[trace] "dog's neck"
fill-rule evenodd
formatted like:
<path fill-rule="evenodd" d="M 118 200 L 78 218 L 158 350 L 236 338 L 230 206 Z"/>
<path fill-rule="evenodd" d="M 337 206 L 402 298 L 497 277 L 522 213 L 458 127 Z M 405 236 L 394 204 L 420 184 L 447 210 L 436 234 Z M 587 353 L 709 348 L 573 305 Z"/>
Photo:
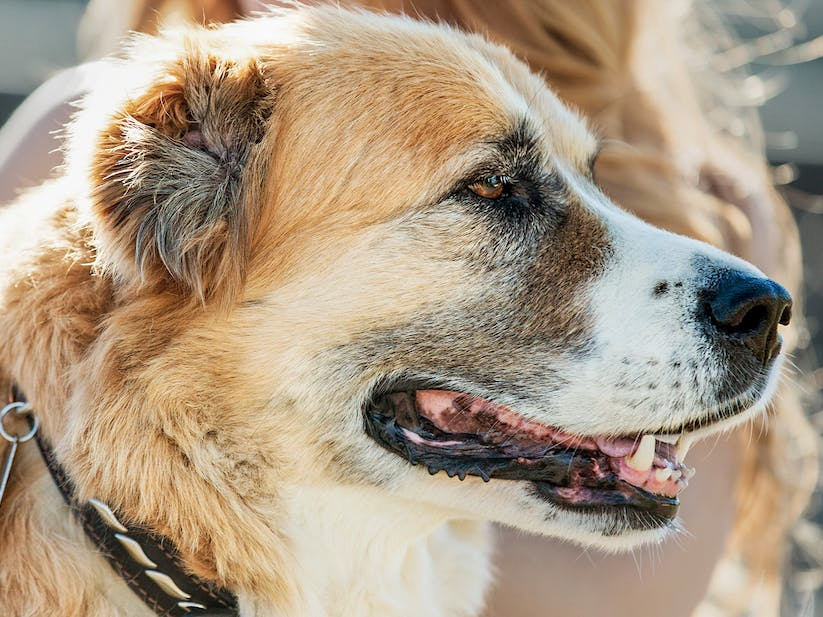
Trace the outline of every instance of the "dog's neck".
<path fill-rule="evenodd" d="M 301 581 L 301 594 L 291 614 L 303 617 L 330 617 L 358 615 L 453 617 L 478 614 L 482 607 L 484 593 L 491 579 L 490 559 L 491 543 L 488 525 L 481 522 L 459 521 L 415 503 L 369 493 L 361 487 L 326 486 L 318 488 L 296 487 L 284 496 L 290 524 L 284 531 L 289 540 L 297 580 Z M 241 605 L 256 617 L 282 617 L 278 614 L 254 605 L 254 600 L 241 596 Z"/>
<path fill-rule="evenodd" d="M 284 501 L 289 512 L 290 527 L 283 530 L 292 551 L 288 565 L 300 584 L 300 592 L 285 613 L 248 593 L 239 593 L 241 617 L 337 617 L 366 614 L 388 617 L 457 617 L 479 614 L 491 577 L 490 561 L 491 541 L 487 523 L 450 519 L 417 504 L 373 496 L 349 487 L 325 487 L 313 489 L 295 488 Z M 57 574 L 65 568 L 83 572 L 81 583 L 89 587 L 76 597 L 85 604 L 72 614 L 102 615 L 126 614 L 147 616 L 153 613 L 131 592 L 81 530 L 80 524 L 65 512 L 65 504 L 32 443 L 20 459 L 27 485 L 12 492 L 12 499 L 29 501 L 24 511 L 36 531 L 22 539 L 29 549 L 19 557 L 50 551 L 49 568 Z M 40 583 L 44 603 L 50 597 L 60 598 L 59 588 L 46 589 L 48 580 L 60 581 L 60 576 L 46 577 Z M 60 543 L 53 542 L 54 533 L 63 539 Z M 21 568 L 35 567 L 22 562 Z"/>

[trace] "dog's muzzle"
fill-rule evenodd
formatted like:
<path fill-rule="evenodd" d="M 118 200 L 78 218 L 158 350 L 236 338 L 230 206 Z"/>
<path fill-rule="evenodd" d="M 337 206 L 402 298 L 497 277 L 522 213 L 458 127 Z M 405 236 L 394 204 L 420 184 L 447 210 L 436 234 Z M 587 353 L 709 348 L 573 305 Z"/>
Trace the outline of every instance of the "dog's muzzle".
<path fill-rule="evenodd" d="M 592 513 L 621 511 L 628 528 L 647 529 L 666 525 L 675 517 L 679 504 L 677 496 L 694 472 L 682 462 L 697 430 L 705 435 L 751 408 L 761 397 L 782 345 L 777 326 L 789 324 L 792 300 L 785 289 L 769 279 L 741 271 L 704 268 L 704 282 L 693 296 L 697 335 L 707 343 L 704 350 L 726 366 L 717 379 L 717 407 L 679 421 L 673 415 L 666 424 L 639 434 L 578 435 L 535 421 L 499 403 L 467 393 L 442 390 L 434 383 L 397 383 L 384 385 L 374 392 L 365 408 L 365 430 L 378 444 L 416 465 L 423 465 L 432 475 L 444 470 L 449 476 L 524 481 L 530 483 L 530 493 L 561 508 Z"/>

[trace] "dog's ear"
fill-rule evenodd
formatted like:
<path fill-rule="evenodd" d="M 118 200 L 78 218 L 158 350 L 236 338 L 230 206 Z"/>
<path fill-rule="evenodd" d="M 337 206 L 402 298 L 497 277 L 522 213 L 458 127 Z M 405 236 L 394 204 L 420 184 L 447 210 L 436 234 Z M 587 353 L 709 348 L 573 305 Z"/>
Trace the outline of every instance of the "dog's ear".
<path fill-rule="evenodd" d="M 169 40 L 149 39 L 138 44 L 123 68 L 134 66 L 139 77 L 141 64 L 152 63 L 149 76 L 135 79 L 141 84 L 119 100 L 118 108 L 105 124 L 93 149 L 91 169 L 92 199 L 100 260 L 119 277 L 135 277 L 144 283 L 162 278 L 173 280 L 177 287 L 205 302 L 219 297 L 221 304 L 235 298 L 243 283 L 250 231 L 255 219 L 246 167 L 264 138 L 275 94 L 254 57 L 243 57 L 200 40 L 213 33 L 202 31 L 185 35 L 161 59 L 151 45 L 171 44 Z"/>

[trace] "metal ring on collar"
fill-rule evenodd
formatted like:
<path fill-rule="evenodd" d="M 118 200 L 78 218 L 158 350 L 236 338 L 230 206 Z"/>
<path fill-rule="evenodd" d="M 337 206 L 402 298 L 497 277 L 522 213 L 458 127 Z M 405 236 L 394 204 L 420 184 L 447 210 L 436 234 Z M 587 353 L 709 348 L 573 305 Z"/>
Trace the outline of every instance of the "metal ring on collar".
<path fill-rule="evenodd" d="M 39 426 L 39 422 L 36 416 L 32 416 L 32 425 L 29 431 L 21 435 L 13 435 L 7 431 L 4 423 L 7 415 L 13 412 L 18 415 L 25 415 L 31 411 L 31 407 L 28 403 L 22 402 L 12 402 L 4 407 L 0 413 L 0 435 L 7 441 L 11 443 L 23 443 L 33 438 L 37 431 Z"/>

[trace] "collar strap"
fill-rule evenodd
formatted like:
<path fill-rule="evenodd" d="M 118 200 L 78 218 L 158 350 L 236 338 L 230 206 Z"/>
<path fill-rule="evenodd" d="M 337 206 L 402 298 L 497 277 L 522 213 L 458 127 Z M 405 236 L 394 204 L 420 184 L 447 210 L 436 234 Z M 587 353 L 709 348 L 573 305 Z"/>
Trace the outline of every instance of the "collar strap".
<path fill-rule="evenodd" d="M 148 607 L 161 617 L 180 617 L 186 615 L 201 617 L 238 617 L 237 599 L 229 592 L 187 572 L 179 555 L 168 539 L 136 528 L 130 528 L 121 522 L 109 506 L 100 500 L 92 499 L 80 504 L 76 499 L 74 486 L 56 459 L 52 448 L 39 432 L 34 437 L 55 483 L 69 507 L 82 525 L 88 537 L 106 558 L 114 570 L 143 601 Z M 14 401 L 25 402 L 25 398 L 15 391 Z"/>

